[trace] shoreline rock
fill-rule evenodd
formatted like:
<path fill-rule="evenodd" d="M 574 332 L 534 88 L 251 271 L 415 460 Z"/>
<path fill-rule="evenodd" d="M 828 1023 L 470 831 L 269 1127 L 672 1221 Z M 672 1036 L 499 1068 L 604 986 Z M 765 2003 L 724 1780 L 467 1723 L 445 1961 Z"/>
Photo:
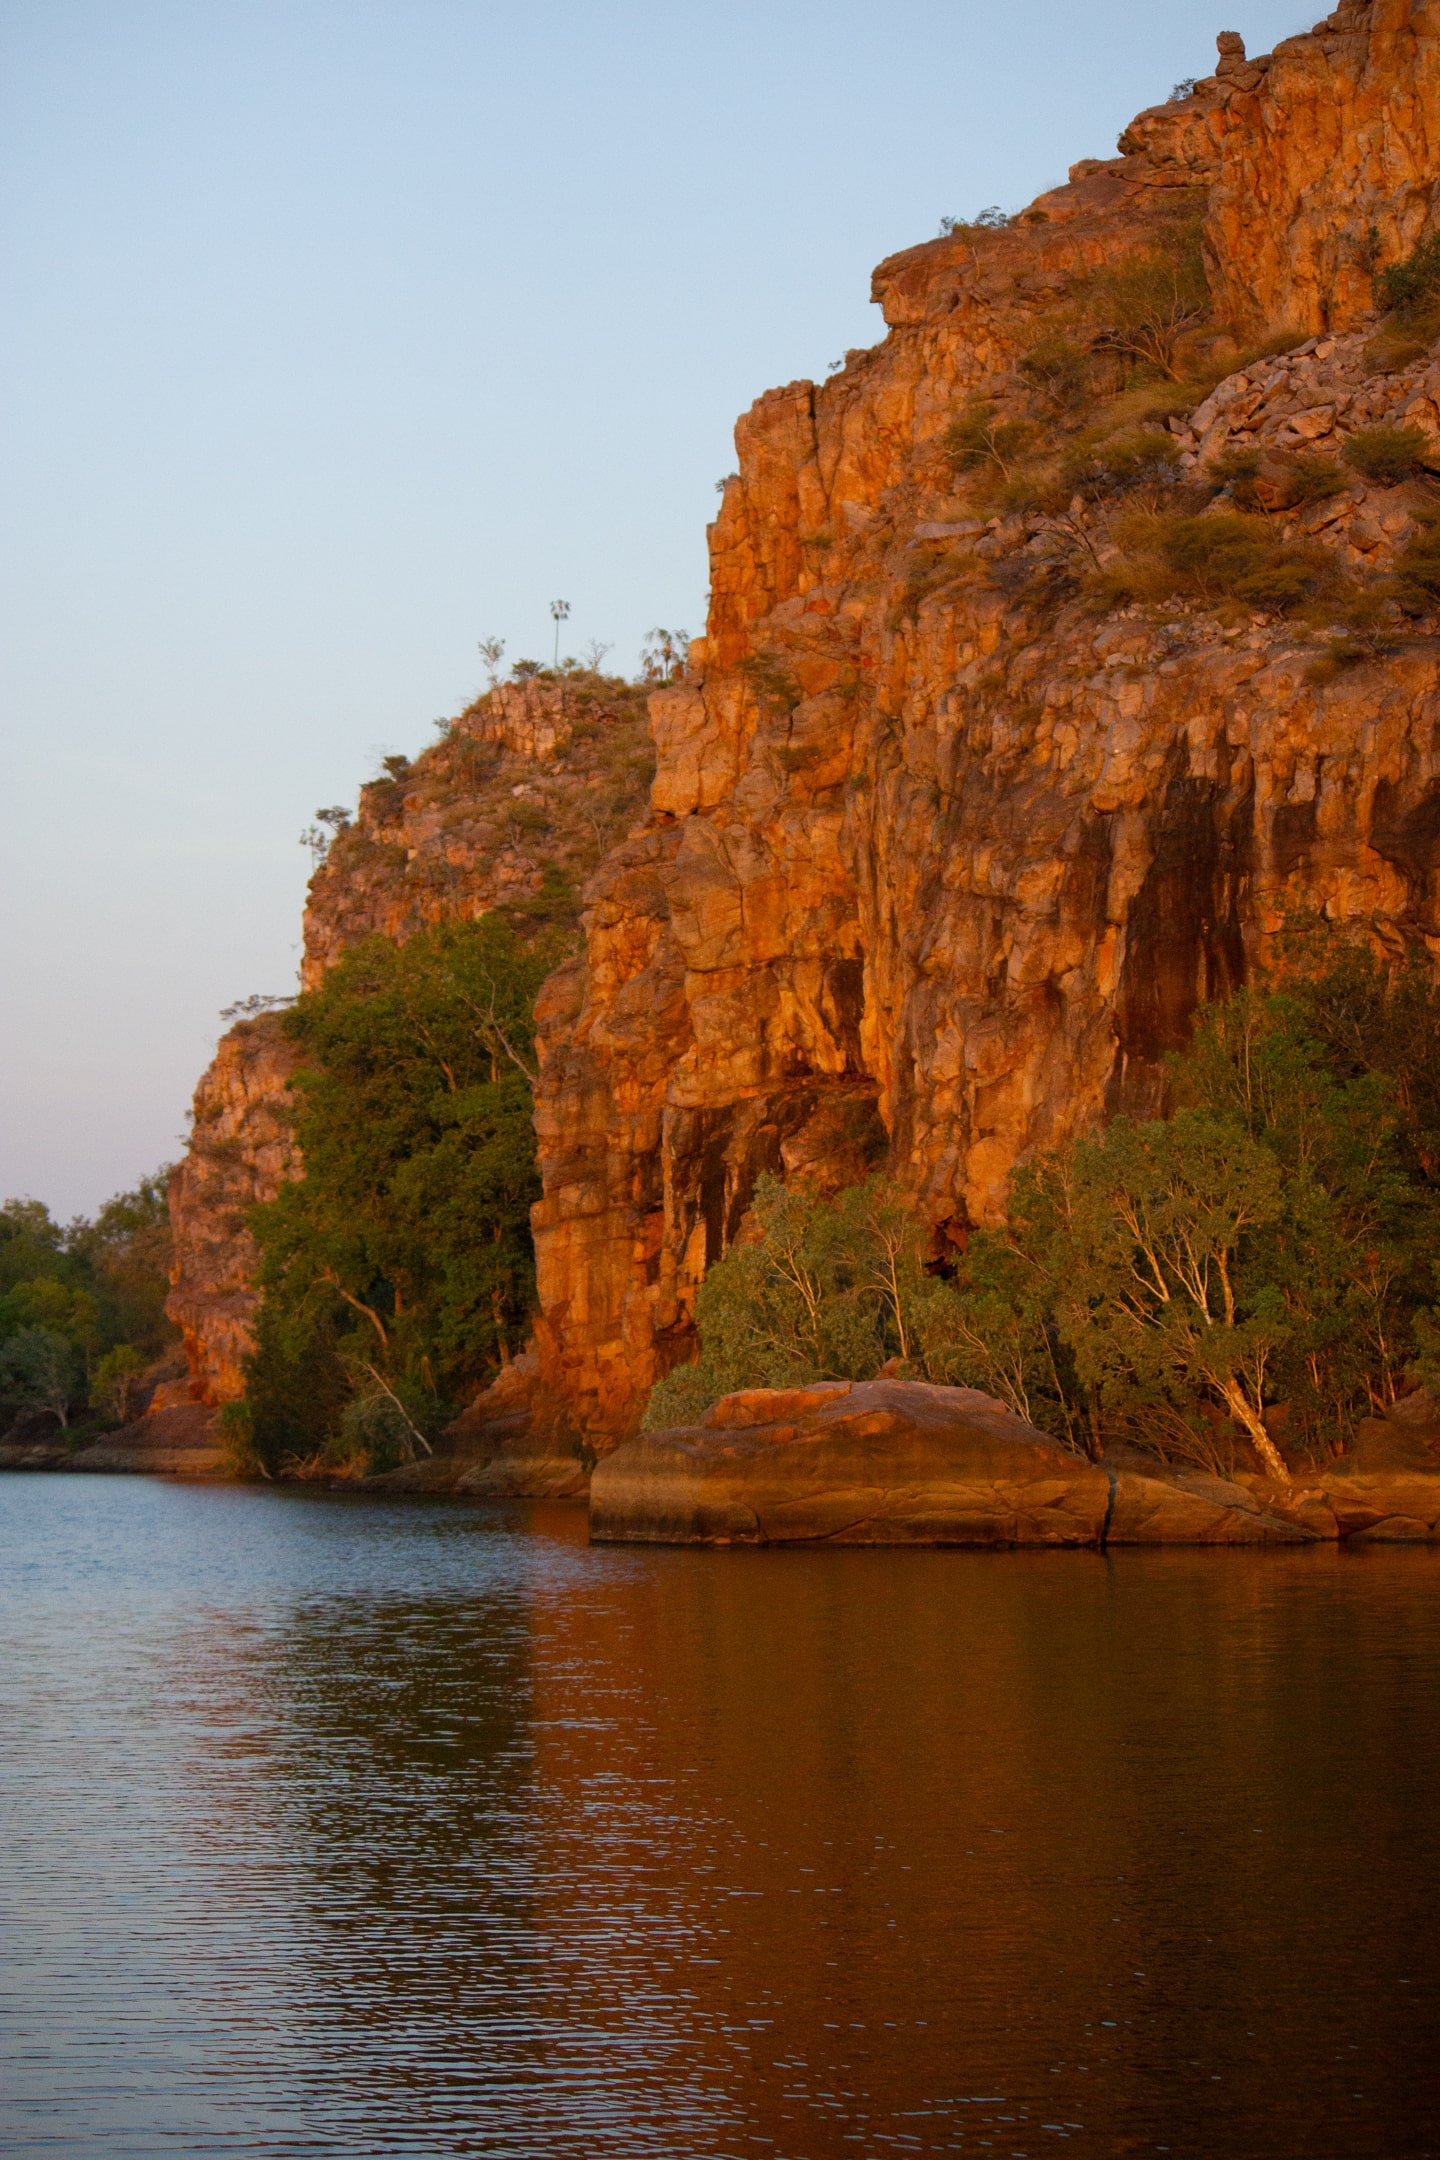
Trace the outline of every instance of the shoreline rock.
<path fill-rule="evenodd" d="M 1440 1542 L 1440 1469 L 1370 1470 L 1339 1466 L 1284 1489 L 1253 1477 L 1236 1481 L 1153 1463 L 1127 1449 L 1097 1463 L 1073 1454 L 979 1391 L 900 1381 L 872 1381 L 793 1390 L 752 1390 L 722 1398 L 697 1425 L 636 1436 L 599 1462 L 591 1482 L 591 1538 L 597 1542 L 692 1544 L 917 1544 L 993 1547 L 1191 1545 L 1297 1545 L 1324 1542 Z"/>

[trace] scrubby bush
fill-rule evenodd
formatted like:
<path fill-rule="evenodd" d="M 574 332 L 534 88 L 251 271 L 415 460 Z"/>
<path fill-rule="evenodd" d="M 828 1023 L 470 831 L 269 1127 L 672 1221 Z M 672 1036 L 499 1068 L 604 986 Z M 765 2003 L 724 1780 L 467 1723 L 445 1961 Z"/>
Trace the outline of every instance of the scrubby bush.
<path fill-rule="evenodd" d="M 1021 419 L 999 419 L 995 406 L 987 401 L 971 401 L 946 431 L 945 447 L 953 469 L 959 474 L 990 468 L 1007 480 L 1012 479 L 1016 464 L 1034 439 L 1034 424 Z"/>
<path fill-rule="evenodd" d="M 1374 281 L 1376 305 L 1396 314 L 1402 322 L 1413 321 L 1440 306 L 1440 234 L 1433 234 L 1421 242 L 1409 257 L 1378 272 Z"/>
<path fill-rule="evenodd" d="M 1197 224 L 1187 224 L 1171 234 L 1166 245 L 1102 271 L 1094 281 L 1095 303 L 1107 318 L 1104 339 L 1110 348 L 1151 366 L 1171 380 L 1181 379 L 1175 356 L 1182 335 L 1209 316 L 1210 300 Z"/>
<path fill-rule="evenodd" d="M 1140 489 L 1165 490 L 1175 481 L 1180 448 L 1167 430 L 1143 425 L 1106 435 L 1100 430 L 1087 431 L 1067 447 L 1059 466 L 1059 482 L 1066 497 L 1079 493 L 1094 501 Z"/>
<path fill-rule="evenodd" d="M 1411 613 L 1427 613 L 1440 604 L 1440 517 L 1424 517 L 1398 557 L 1395 574 L 1395 592 L 1401 606 Z"/>
<path fill-rule="evenodd" d="M 1420 427 L 1379 426 L 1358 431 L 1345 442 L 1342 453 L 1345 460 L 1366 479 L 1383 486 L 1392 486 L 1412 477 L 1424 468 L 1431 454 L 1429 438 Z"/>
<path fill-rule="evenodd" d="M 1077 344 L 1060 334 L 1050 334 L 1040 339 L 1019 361 L 1019 374 L 1058 414 L 1068 413 L 1084 402 L 1090 387 L 1090 369 L 1087 356 Z"/>
<path fill-rule="evenodd" d="M 1147 506 L 1115 521 L 1112 531 L 1122 556 L 1090 583 L 1091 604 L 1102 610 L 1129 599 L 1156 601 L 1179 594 L 1212 604 L 1231 600 L 1265 612 L 1288 613 L 1336 589 L 1340 574 L 1333 558 L 1321 546 L 1278 542 L 1262 520 L 1233 511 L 1215 510 L 1198 516 Z"/>

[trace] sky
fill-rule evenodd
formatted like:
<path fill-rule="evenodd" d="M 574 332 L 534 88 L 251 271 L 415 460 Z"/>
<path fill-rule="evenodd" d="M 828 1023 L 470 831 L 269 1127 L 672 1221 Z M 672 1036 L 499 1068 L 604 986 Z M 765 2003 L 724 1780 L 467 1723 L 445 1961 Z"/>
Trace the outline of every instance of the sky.
<path fill-rule="evenodd" d="M 0 0 L 0 705 L 4 734 L 0 821 L 0 1194 L 41 1198 L 65 1220 L 180 1153 L 189 1101 L 233 1000 L 294 989 L 308 857 L 297 841 L 318 805 L 349 802 L 386 752 L 414 753 L 484 685 L 477 640 L 503 637 L 509 660 L 550 656 L 550 600 L 568 599 L 567 649 L 610 643 L 609 667 L 631 674 L 650 627 L 703 628 L 706 532 L 738 416 L 766 388 L 809 375 L 884 333 L 867 293 L 874 262 L 991 203 L 1017 209 L 1084 156 L 1106 156 L 1132 114 L 1213 65 L 1215 32 L 1239 28 L 1253 53 L 1310 24 L 1318 7 L 1267 0 L 1026 0 L 729 0 L 728 6 L 561 0 Z"/>

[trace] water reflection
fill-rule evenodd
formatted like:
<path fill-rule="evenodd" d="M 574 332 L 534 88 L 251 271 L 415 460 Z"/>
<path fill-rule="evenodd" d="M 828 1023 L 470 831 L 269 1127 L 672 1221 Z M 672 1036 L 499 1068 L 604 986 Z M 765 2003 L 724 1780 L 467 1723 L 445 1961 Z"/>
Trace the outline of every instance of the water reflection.
<path fill-rule="evenodd" d="M 589 1551 L 573 1509 L 479 1513 L 79 1480 L 8 1479 L 0 1487 L 8 1658 L 0 1707 L 11 1774 L 10 2152 L 708 2155 L 1034 2152 L 1412 2156 L 1439 2151 L 1435 2082 L 1440 1571 L 1427 1553 L 1016 1555 Z"/>

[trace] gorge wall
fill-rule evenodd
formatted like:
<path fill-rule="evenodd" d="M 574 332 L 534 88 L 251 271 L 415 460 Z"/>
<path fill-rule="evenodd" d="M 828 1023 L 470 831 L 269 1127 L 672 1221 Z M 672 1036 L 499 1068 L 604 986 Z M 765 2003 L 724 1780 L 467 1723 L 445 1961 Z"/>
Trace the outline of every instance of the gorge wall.
<path fill-rule="evenodd" d="M 986 510 L 947 452 L 947 430 L 978 399 L 1002 422 L 1059 425 L 1024 363 L 1059 323 L 1106 350 L 1102 281 L 1120 265 L 1158 260 L 1198 221 L 1214 309 L 1209 390 L 1163 415 L 1179 471 L 1198 478 L 1228 450 L 1330 454 L 1377 421 L 1420 427 L 1440 452 L 1440 360 L 1374 349 L 1371 274 L 1435 229 L 1440 155 L 1440 0 L 1349 0 L 1313 32 L 1252 61 L 1227 33 L 1215 75 L 1131 123 L 1114 159 L 1086 161 L 1002 229 L 963 228 L 882 263 L 873 282 L 889 334 L 828 380 L 768 392 L 737 426 L 738 465 L 711 533 L 711 611 L 685 679 L 649 699 L 656 765 L 647 814 L 597 856 L 585 889 L 584 950 L 541 997 L 537 1349 L 546 1411 L 602 1449 L 632 1426 L 655 1376 L 691 1350 L 694 1291 L 736 1231 L 761 1170 L 844 1181 L 882 1149 L 933 1225 L 937 1253 L 1000 1213 L 1015 1160 L 1115 1110 L 1158 1107 L 1166 1052 L 1184 1041 L 1197 1001 L 1245 980 L 1291 906 L 1440 950 L 1440 645 L 1430 621 L 1410 619 L 1360 663 L 1312 680 L 1327 627 L 1187 597 L 1096 606 L 1093 579 L 1116 557 L 1115 506 L 1092 491 L 1059 508 Z M 362 816 L 315 882 L 306 921 L 309 980 L 355 936 L 494 904 L 501 853 L 474 833 L 515 781 L 498 769 L 470 782 L 437 763 Z M 232 1393 L 245 1313 L 243 1234 L 214 1229 L 243 1182 L 286 1173 L 263 1136 L 278 1064 L 243 1103 L 234 1091 L 250 1038 L 221 1048 L 196 1125 L 235 1139 L 229 1185 L 177 1173 L 178 1315 L 186 1325 L 197 1391 Z M 1424 484 L 1373 487 L 1345 467 L 1345 485 L 1316 502 L 1271 505 L 1274 533 L 1368 576 L 1394 563 L 1424 508 Z M 466 715 L 461 734 L 507 725 L 507 693 Z"/>

